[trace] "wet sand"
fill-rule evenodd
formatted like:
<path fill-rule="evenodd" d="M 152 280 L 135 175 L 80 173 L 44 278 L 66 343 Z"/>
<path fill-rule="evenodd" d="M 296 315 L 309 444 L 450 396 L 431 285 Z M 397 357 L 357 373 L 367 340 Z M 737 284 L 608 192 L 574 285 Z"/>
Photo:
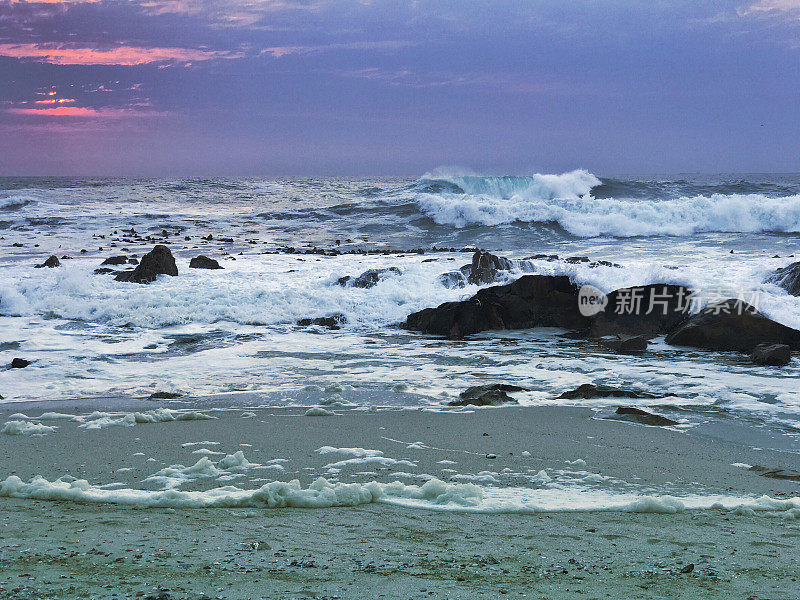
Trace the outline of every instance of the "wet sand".
<path fill-rule="evenodd" d="M 470 514 L 376 504 L 318 509 L 281 508 L 135 509 L 115 505 L 0 498 L 0 592 L 8 599 L 158 597 L 175 599 L 194 598 L 456 598 L 757 598 L 800 598 L 800 521 L 777 513 L 750 515 L 715 509 L 666 514 L 619 512 L 554 512 L 538 514 Z M 193 464 L 198 447 L 226 453 L 242 450 L 253 463 L 284 458 L 283 471 L 257 470 L 228 483 L 242 487 L 258 487 L 264 478 L 299 479 L 304 486 L 326 472 L 325 465 L 336 459 L 314 452 L 321 446 L 374 448 L 393 458 L 415 463 L 383 468 L 354 464 L 333 475 L 341 481 L 394 480 L 420 484 L 419 473 L 443 478 L 480 473 L 564 468 L 565 461 L 585 460 L 591 471 L 658 489 L 788 498 L 800 496 L 798 482 L 766 478 L 733 464 L 741 463 L 793 470 L 800 468 L 797 454 L 753 449 L 748 445 L 675 431 L 598 419 L 588 408 L 506 408 L 453 414 L 414 410 L 377 412 L 341 410 L 333 417 L 304 417 L 301 409 L 216 410 L 214 420 L 167 422 L 87 431 L 66 420 L 47 421 L 59 429 L 44 437 L 0 435 L 0 481 L 12 473 L 26 480 L 39 474 L 51 480 L 68 473 L 97 485 L 119 483 L 137 489 L 159 489 L 143 479 L 169 464 Z M 187 483 L 182 489 L 204 489 L 225 484 L 208 480 Z M 21 407 L 9 406 L 0 413 L 3 422 Z M 215 445 L 182 446 L 199 441 L 216 441 Z M 34 407 L 22 411 L 31 416 L 39 414 Z"/>

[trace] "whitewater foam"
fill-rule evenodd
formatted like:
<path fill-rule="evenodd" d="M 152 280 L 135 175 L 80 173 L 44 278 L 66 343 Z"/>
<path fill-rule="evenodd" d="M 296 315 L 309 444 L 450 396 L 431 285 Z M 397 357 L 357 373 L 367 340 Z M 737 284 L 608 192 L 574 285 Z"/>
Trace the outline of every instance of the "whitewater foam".
<path fill-rule="evenodd" d="M 462 176 L 442 178 L 435 181 L 448 182 L 453 189 L 420 193 L 417 202 L 421 210 L 437 223 L 461 228 L 471 225 L 498 225 L 516 222 L 537 223 L 556 223 L 573 235 L 584 237 L 606 236 L 627 237 L 656 235 L 685 236 L 703 232 L 800 232 L 800 195 L 769 197 L 759 194 L 720 194 L 688 196 L 671 199 L 596 198 L 591 195 L 592 188 L 601 184 L 599 178 L 586 171 L 580 170 L 558 175 L 536 175 L 529 177 L 492 177 Z"/>
<path fill-rule="evenodd" d="M 84 503 L 104 503 L 149 508 L 280 508 L 287 507 L 308 508 L 349 507 L 378 502 L 406 507 L 461 512 L 508 514 L 534 514 L 548 512 L 576 512 L 609 511 L 643 513 L 677 514 L 689 510 L 734 510 L 743 515 L 761 513 L 774 514 L 793 519 L 800 513 L 800 498 L 782 500 L 769 497 L 751 498 L 718 495 L 660 496 L 606 492 L 596 490 L 491 488 L 470 484 L 446 483 L 433 477 L 420 486 L 396 482 L 341 483 L 319 478 L 305 489 L 297 479 L 288 482 L 272 481 L 256 489 L 242 489 L 231 485 L 204 491 L 184 491 L 173 489 L 155 491 L 92 485 L 87 481 L 66 477 L 51 482 L 40 476 L 26 482 L 17 476 L 11 476 L 0 483 L 0 496 L 25 499 L 73 501 Z M 198 474 L 211 476 L 213 464 L 202 464 L 196 470 Z"/>
<path fill-rule="evenodd" d="M 0 433 L 11 435 L 23 435 L 27 436 L 32 435 L 45 435 L 53 432 L 58 428 L 54 426 L 47 426 L 40 423 L 18 420 L 12 420 L 5 423 L 2 429 L 0 429 Z"/>

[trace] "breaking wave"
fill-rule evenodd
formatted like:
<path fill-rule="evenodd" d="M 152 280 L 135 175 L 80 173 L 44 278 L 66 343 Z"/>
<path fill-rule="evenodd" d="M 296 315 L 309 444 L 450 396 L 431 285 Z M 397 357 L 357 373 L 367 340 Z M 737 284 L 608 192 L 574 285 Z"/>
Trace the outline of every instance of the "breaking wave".
<path fill-rule="evenodd" d="M 419 191 L 416 201 L 422 212 L 439 224 L 462 228 L 474 225 L 500 225 L 514 223 L 555 223 L 571 234 L 581 237 L 611 236 L 628 237 L 656 235 L 683 236 L 707 232 L 764 232 L 787 233 L 800 232 L 800 193 L 776 197 L 760 193 L 716 193 L 671 197 L 636 197 L 632 190 L 604 182 L 584 169 L 556 175 L 535 175 L 527 177 L 486 177 L 470 175 L 427 174 L 416 183 Z M 626 195 L 622 197 L 604 197 L 592 193 L 601 187 L 607 192 L 616 190 Z"/>
<path fill-rule="evenodd" d="M 35 202 L 35 198 L 28 196 L 9 196 L 11 197 L 0 198 L 0 210 L 5 211 L 10 211 L 17 210 Z"/>

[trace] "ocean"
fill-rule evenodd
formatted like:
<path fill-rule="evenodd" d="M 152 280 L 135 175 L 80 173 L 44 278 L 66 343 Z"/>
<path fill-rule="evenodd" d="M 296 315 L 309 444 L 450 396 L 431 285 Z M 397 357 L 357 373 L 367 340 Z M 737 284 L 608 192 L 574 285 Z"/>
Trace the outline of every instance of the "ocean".
<path fill-rule="evenodd" d="M 20 356 L 33 361 L 29 368 L 0 370 L 0 402 L 95 401 L 108 405 L 164 391 L 182 394 L 175 405 L 305 406 L 315 404 L 383 409 L 424 408 L 439 410 L 468 386 L 501 381 L 531 389 L 517 397 L 522 405 L 577 404 L 603 412 L 620 403 L 616 399 L 555 400 L 562 391 L 590 382 L 646 389 L 669 397 L 636 402 L 716 436 L 730 419 L 751 423 L 760 445 L 797 453 L 800 411 L 799 360 L 783 368 L 756 366 L 744 355 L 669 346 L 659 337 L 642 356 L 620 355 L 554 328 L 482 333 L 463 340 L 446 340 L 405 331 L 398 326 L 411 312 L 473 295 L 480 287 L 447 288 L 439 277 L 470 262 L 474 247 L 515 259 L 530 258 L 534 273 L 564 275 L 604 291 L 652 283 L 678 283 L 698 291 L 704 303 L 747 294 L 764 314 L 785 325 L 800 329 L 800 300 L 764 280 L 775 270 L 800 259 L 800 175 L 680 175 L 606 178 L 581 170 L 560 174 L 502 177 L 439 169 L 418 178 L 194 179 L 0 178 L 0 365 Z M 93 273 L 109 255 L 143 256 L 156 243 L 165 243 L 175 256 L 180 274 L 145 285 L 116 282 L 111 275 Z M 371 289 L 338 285 L 339 278 L 395 266 Z M 342 313 L 348 321 L 338 330 L 297 325 L 297 320 Z M 219 261 L 223 270 L 189 269 L 189 259 L 201 253 Z M 53 253 L 62 260 L 59 269 L 33 268 Z M 523 275 L 510 271 L 504 282 Z M 130 231 L 150 239 L 142 244 Z M 562 260 L 586 256 L 590 262 Z"/>

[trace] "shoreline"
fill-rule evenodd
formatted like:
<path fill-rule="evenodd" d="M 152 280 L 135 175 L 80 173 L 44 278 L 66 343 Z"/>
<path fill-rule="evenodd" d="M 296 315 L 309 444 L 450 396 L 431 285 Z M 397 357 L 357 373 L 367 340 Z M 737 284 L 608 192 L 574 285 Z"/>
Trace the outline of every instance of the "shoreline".
<path fill-rule="evenodd" d="M 305 416 L 305 408 L 185 408 L 181 411 L 152 406 L 142 412 L 95 413 L 71 420 L 71 413 L 44 413 L 45 418 L 17 419 L 24 423 L 38 423 L 54 429 L 46 435 L 0 435 L 0 457 L 6 467 L 3 476 L 17 475 L 24 480 L 40 475 L 50 480 L 66 475 L 78 476 L 98 485 L 119 484 L 136 488 L 136 483 L 162 467 L 192 464 L 204 456 L 214 460 L 239 451 L 253 464 L 274 466 L 239 473 L 235 482 L 299 479 L 304 486 L 321 476 L 337 481 L 389 481 L 394 474 L 415 484 L 434 477 L 447 481 L 482 483 L 477 474 L 489 471 L 497 476 L 485 481 L 505 488 L 527 483 L 523 476 L 543 469 L 557 473 L 579 460 L 588 471 L 643 489 L 704 490 L 754 496 L 763 494 L 796 497 L 800 488 L 796 480 L 765 478 L 741 465 L 800 472 L 800 454 L 748 446 L 745 439 L 739 442 L 673 428 L 651 427 L 598 417 L 594 409 L 568 406 L 512 407 L 458 411 L 419 409 L 369 411 L 328 406 L 334 415 L 319 417 Z M 350 457 L 344 449 L 367 449 L 348 465 L 331 470 L 329 465 Z M 188 481 L 189 489 L 212 489 L 215 479 Z M 0 417 L 3 422 L 13 421 L 14 412 L 3 406 Z M 317 452 L 323 447 L 344 450 L 331 456 Z M 386 460 L 369 462 L 370 452 Z M 735 430 L 745 432 L 746 423 Z M 506 472 L 511 479 L 500 478 Z"/>
<path fill-rule="evenodd" d="M 575 597 L 676 598 L 787 597 L 800 567 L 800 521 L 781 513 L 711 509 L 662 514 L 622 511 L 558 511 L 533 514 L 490 514 L 433 510 L 380 503 L 324 508 L 138 508 L 116 505 L 3 497 L 0 590 L 11 600 L 132 597 L 165 594 L 161 600 L 277 598 L 369 598 L 379 587 L 386 598 Z M 228 454 L 241 449 L 249 461 L 283 468 L 246 470 L 243 476 L 219 483 L 216 478 L 188 480 L 175 489 L 201 491 L 227 484 L 250 489 L 264 484 L 257 479 L 300 479 L 304 488 L 321 475 L 343 482 L 374 481 L 421 484 L 418 474 L 433 474 L 456 483 L 472 483 L 499 490 L 514 488 L 514 478 L 529 471 L 579 469 L 661 491 L 682 489 L 754 496 L 794 497 L 800 495 L 798 482 L 765 478 L 732 463 L 744 463 L 798 470 L 800 458 L 789 453 L 751 449 L 735 443 L 690 436 L 678 431 L 595 418 L 590 408 L 547 406 L 478 410 L 456 414 L 415 410 L 372 412 L 337 409 L 337 417 L 304 417 L 301 409 L 220 409 L 212 413 L 218 419 L 161 422 L 87 430 L 67 420 L 47 421 L 60 427 L 44 437 L 0 435 L 1 479 L 13 473 L 26 480 L 39 474 L 51 480 L 68 473 L 98 486 L 119 483 L 130 489 L 161 489 L 160 482 L 144 483 L 148 476 L 173 464 L 190 465 L 202 455 L 217 462 L 221 455 L 192 454 L 199 449 Z M 378 450 L 382 457 L 413 464 L 343 464 L 332 474 L 329 465 L 349 459 L 349 455 L 317 452 L 323 447 Z M 495 473 L 496 484 L 455 478 L 484 471 Z"/>

